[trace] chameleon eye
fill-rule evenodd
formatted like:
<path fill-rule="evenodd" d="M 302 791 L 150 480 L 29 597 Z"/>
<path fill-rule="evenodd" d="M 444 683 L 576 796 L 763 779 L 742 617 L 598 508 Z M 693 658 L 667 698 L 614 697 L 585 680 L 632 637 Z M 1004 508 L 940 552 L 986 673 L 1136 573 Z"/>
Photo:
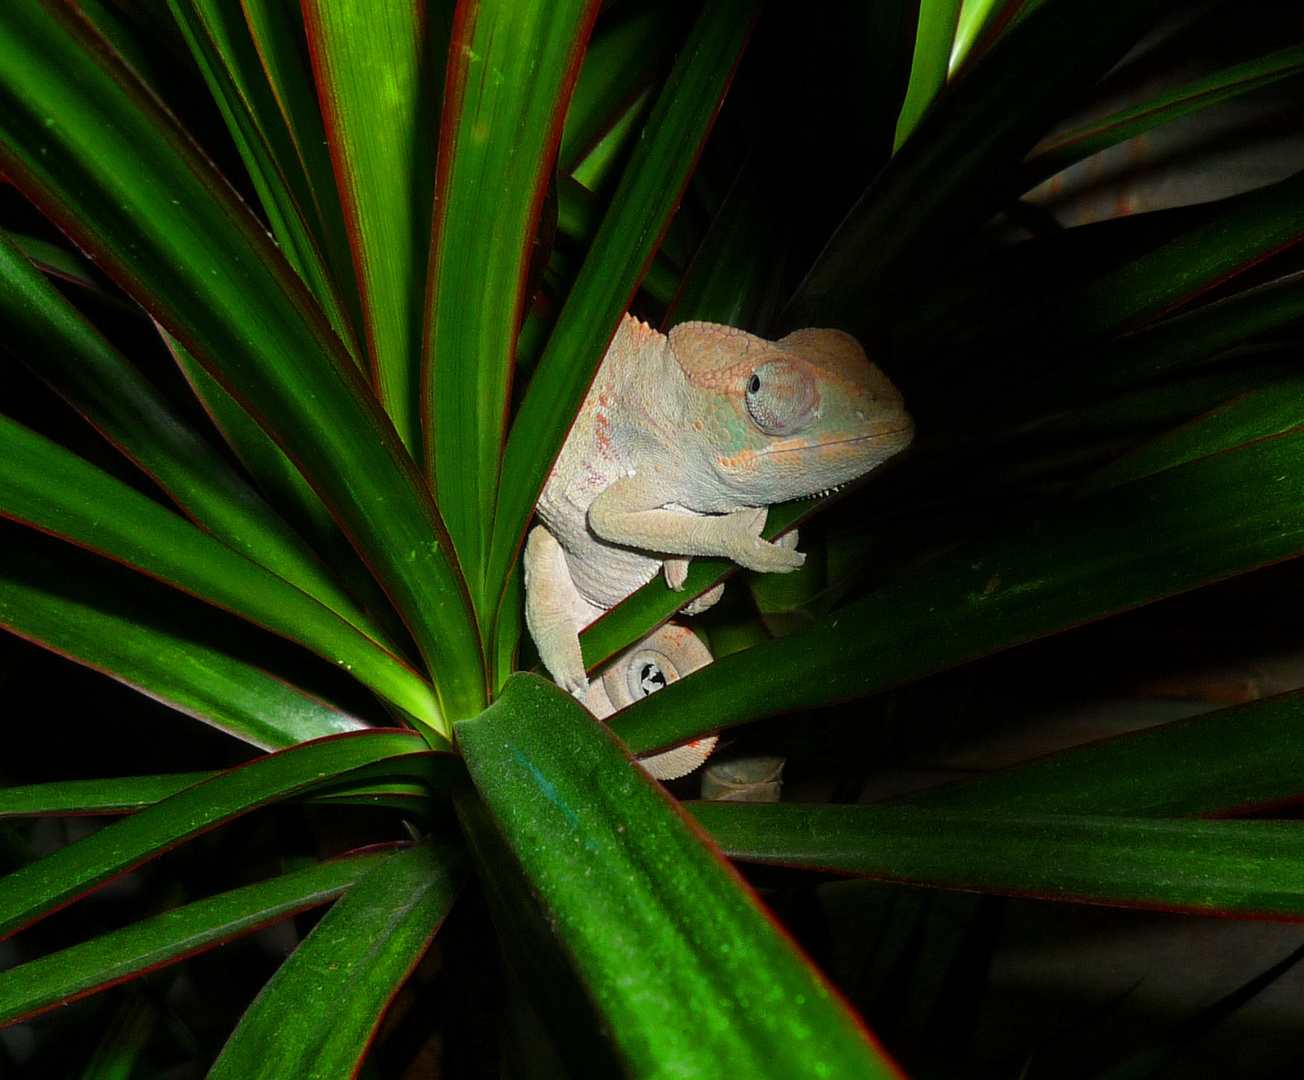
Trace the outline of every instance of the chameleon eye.
<path fill-rule="evenodd" d="M 764 364 L 753 371 L 746 386 L 745 403 L 750 418 L 763 433 L 773 436 L 792 435 L 806 428 L 816 417 L 817 394 L 813 380 L 804 365 L 781 359 Z"/>

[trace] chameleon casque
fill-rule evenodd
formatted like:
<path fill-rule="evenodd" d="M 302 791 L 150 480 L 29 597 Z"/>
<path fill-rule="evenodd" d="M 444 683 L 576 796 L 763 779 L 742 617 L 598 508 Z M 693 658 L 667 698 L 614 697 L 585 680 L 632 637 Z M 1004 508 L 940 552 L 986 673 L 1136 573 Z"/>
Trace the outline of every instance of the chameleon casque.
<path fill-rule="evenodd" d="M 681 589 L 692 556 L 722 556 L 756 572 L 789 572 L 803 563 L 794 532 L 774 543 L 760 538 L 769 505 L 823 492 L 864 474 L 906 447 L 914 430 L 898 391 L 868 359 L 855 339 L 838 330 L 803 328 L 774 343 L 724 325 L 688 321 L 664 335 L 626 314 L 610 345 L 536 506 L 541 523 L 531 531 L 524 556 L 527 624 L 544 665 L 558 684 L 602 715 L 615 710 L 605 691 L 590 693 L 579 645 L 579 632 L 662 571 L 670 589 Z M 683 609 L 689 614 L 707 608 L 720 596 L 718 587 Z"/>

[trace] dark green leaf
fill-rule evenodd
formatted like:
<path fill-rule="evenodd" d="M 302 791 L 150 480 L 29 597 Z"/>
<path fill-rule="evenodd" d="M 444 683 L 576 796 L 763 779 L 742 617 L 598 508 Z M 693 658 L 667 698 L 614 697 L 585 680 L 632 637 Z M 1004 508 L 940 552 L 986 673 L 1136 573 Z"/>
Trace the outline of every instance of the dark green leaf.
<path fill-rule="evenodd" d="M 6 935 L 66 904 L 104 882 L 190 838 L 257 807 L 318 788 L 363 767 L 388 759 L 391 776 L 420 779 L 421 760 L 428 752 L 420 736 L 408 731 L 376 730 L 323 739 L 276 753 L 216 776 L 108 826 L 0 879 L 0 935 Z"/>
<path fill-rule="evenodd" d="M 1161 816 L 1224 814 L 1297 800 L 1304 790 L 1304 697 L 1297 693 L 1226 709 L 1057 754 L 1007 770 L 908 797 L 908 803 L 928 808 L 1008 812 L 1016 814 L 1107 814 Z"/>
<path fill-rule="evenodd" d="M 264 230 L 176 127 L 174 121 L 112 56 L 102 55 L 74 16 L 30 0 L 15 0 L 0 13 L 0 163 L 8 174 L 251 411 L 312 482 L 395 602 L 426 660 L 447 716 L 474 714 L 486 699 L 484 664 L 466 593 L 439 519 L 418 472 L 352 361 Z"/>
<path fill-rule="evenodd" d="M 355 332 L 322 253 L 328 240 L 315 200 L 259 62 L 258 55 L 239 7 L 214 0 L 168 0 L 169 6 L 237 146 L 279 246 L 289 263 L 305 282 L 330 319 L 332 326 L 356 360 L 359 356 Z"/>
<path fill-rule="evenodd" d="M 563 4 L 527 4 L 512 0 L 486 0 L 461 10 L 451 48 L 454 63 L 441 129 L 429 305 L 425 406 L 428 418 L 427 470 L 464 567 L 482 625 L 489 625 L 506 577 L 506 567 L 487 580 L 485 575 L 504 440 L 515 341 L 523 316 L 524 291 L 533 237 L 561 133 L 565 110 L 597 8 L 596 0 L 568 0 Z"/>
<path fill-rule="evenodd" d="M 7 345 L 156 481 L 201 527 L 312 596 L 378 642 L 385 643 L 385 636 L 343 591 L 303 542 L 205 440 L 198 436 L 140 373 L 30 265 L 5 237 L 0 237 L 0 317 L 4 320 Z"/>
<path fill-rule="evenodd" d="M 1188 85 L 1055 136 L 1037 147 L 1029 156 L 1020 172 L 1018 187 L 1026 191 L 1042 180 L 1104 149 L 1195 111 L 1304 71 L 1304 45 L 1295 45 L 1222 70 Z"/>
<path fill-rule="evenodd" d="M 213 771 L 137 777 L 68 781 L 0 788 L 0 817 L 47 816 L 78 814 L 103 814 L 131 812 L 152 804 L 216 775 Z"/>
<path fill-rule="evenodd" d="M 778 805 L 703 802 L 689 805 L 692 814 L 731 858 L 858 874 L 934 886 L 1139 907 L 1298 921 L 1304 914 L 1304 867 L 1295 856 L 1304 833 L 1299 822 L 1238 821 L 1218 822 L 1076 815 L 1003 814 L 894 807 Z"/>
<path fill-rule="evenodd" d="M 635 1075 L 860 1076 L 897 1075 L 839 1000 L 791 946 L 753 896 L 687 824 L 672 800 L 622 753 L 607 731 L 560 690 L 536 677 L 517 674 L 487 712 L 454 728 L 473 781 L 524 875 L 552 925 L 559 945 L 573 958 L 617 1050 Z"/>
<path fill-rule="evenodd" d="M 209 1074 L 209 1078 L 286 1078 L 355 1076 L 388 1004 L 424 952 L 458 894 L 467 866 L 463 851 L 429 841 L 386 859 L 338 901 L 263 989 L 240 1022 Z"/>
<path fill-rule="evenodd" d="M 393 855 L 371 852 L 350 856 L 194 902 L 0 973 L 0 1025 L 8 1024 L 141 975 L 291 915 L 336 899 Z"/>
<path fill-rule="evenodd" d="M 839 228 L 784 312 L 784 327 L 839 326 L 867 342 L 877 339 L 883 320 L 893 312 L 900 291 L 914 282 L 914 272 L 943 244 L 989 220 L 994 206 L 1018 193 L 1009 188 L 1010 172 L 1061 114 L 1066 101 L 1074 100 L 1131 48 L 1165 5 L 1165 0 L 1138 0 L 1103 17 L 1095 0 L 1060 0 L 1039 6 L 974 63 L 941 98 Z"/>
<path fill-rule="evenodd" d="M 0 477 L 0 514 L 100 553 L 300 643 L 353 673 L 359 680 L 433 729 L 442 726 L 431 687 L 407 664 L 299 589 L 93 465 L 15 422 L 0 415 L 0 449 L 8 465 Z"/>
<path fill-rule="evenodd" d="M 0 625 L 53 651 L 108 674 L 169 705 L 257 747 L 272 749 L 365 726 L 363 721 L 269 673 L 232 649 L 232 641 L 213 631 L 208 615 L 219 614 L 186 596 L 99 558 L 7 522 L 0 526 L 5 558 L 0 561 Z"/>
<path fill-rule="evenodd" d="M 571 173 L 653 78 L 659 66 L 668 60 L 677 33 L 681 28 L 672 11 L 648 1 L 616 5 L 598 22 L 584 56 L 566 117 L 557 163 L 559 172 Z"/>
<path fill-rule="evenodd" d="M 409 451 L 419 460 L 422 454 L 419 393 L 422 321 L 433 190 L 433 156 L 428 150 L 437 119 L 443 68 L 436 60 L 446 54 L 447 40 L 430 42 L 425 6 L 402 2 L 310 0 L 303 7 L 320 102 L 353 252 L 357 291 L 361 298 L 366 351 L 381 401 Z"/>

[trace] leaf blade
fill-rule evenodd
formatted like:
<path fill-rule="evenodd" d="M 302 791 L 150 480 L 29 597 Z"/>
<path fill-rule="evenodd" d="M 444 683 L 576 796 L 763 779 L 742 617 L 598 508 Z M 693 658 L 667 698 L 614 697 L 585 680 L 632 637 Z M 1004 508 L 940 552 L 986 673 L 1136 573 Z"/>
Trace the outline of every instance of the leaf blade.
<path fill-rule="evenodd" d="M 377 852 L 345 857 L 179 907 L 0 973 L 0 1025 L 16 1022 L 147 973 L 284 918 L 337 899 L 389 856 Z"/>
<path fill-rule="evenodd" d="M 1301 921 L 1304 917 L 1304 870 L 1291 855 L 1304 832 L 1296 822 L 1242 821 L 1219 822 L 1077 815 L 964 813 L 905 808 L 696 803 L 688 809 L 732 858 L 860 874 L 933 886 L 1186 912 Z"/>
<path fill-rule="evenodd" d="M 765 1076 L 899 1075 L 823 982 L 782 937 L 738 879 L 688 830 L 671 800 L 617 750 L 608 733 L 564 693 L 537 677 L 516 675 L 489 711 L 455 728 L 473 782 L 583 977 L 619 1051 L 635 1074 L 718 1075 L 736 1071 Z M 690 1030 L 681 1021 L 686 1007 L 696 1019 Z"/>
<path fill-rule="evenodd" d="M 354 1076 L 388 1005 L 431 941 L 456 897 L 467 867 L 464 853 L 446 844 L 427 842 L 387 858 L 342 896 L 272 978 L 243 1016 L 208 1075 L 215 1078 L 334 1076 Z"/>
<path fill-rule="evenodd" d="M 417 733 L 392 730 L 373 730 L 326 738 L 266 756 L 190 787 L 0 879 L 0 936 L 5 936 L 66 904 L 105 881 L 183 841 L 256 807 L 321 786 L 343 775 L 387 759 L 395 775 L 420 778 L 420 759 L 429 752 Z"/>
<path fill-rule="evenodd" d="M 746 41 L 758 5 L 750 0 L 712 0 L 704 8 L 665 85 L 545 349 L 510 432 L 504 454 L 487 579 L 499 592 L 518 551 L 538 495 L 607 345 L 687 181 L 693 157 L 704 139 Z"/>
<path fill-rule="evenodd" d="M 563 4 L 529 4 L 508 0 L 487 0 L 458 10 L 441 132 L 428 309 L 424 403 L 429 435 L 427 469 L 472 586 L 472 596 L 483 623 L 489 623 L 485 603 L 495 604 L 504 579 L 486 580 L 485 573 L 507 421 L 510 380 L 534 233 L 561 136 L 565 108 L 578 73 L 581 52 L 597 13 L 596 0 L 568 0 Z M 495 199 L 484 199 L 485 189 L 495 191 Z"/>
<path fill-rule="evenodd" d="M 75 18 L 46 9 L 36 0 L 17 0 L 0 15 L 0 160 L 9 176 L 112 274 L 250 410 L 312 482 L 391 596 L 423 653 L 448 716 L 476 713 L 486 698 L 484 661 L 461 577 L 429 493 L 390 424 L 328 324 L 258 224 L 154 100 L 112 56 L 100 55 Z"/>

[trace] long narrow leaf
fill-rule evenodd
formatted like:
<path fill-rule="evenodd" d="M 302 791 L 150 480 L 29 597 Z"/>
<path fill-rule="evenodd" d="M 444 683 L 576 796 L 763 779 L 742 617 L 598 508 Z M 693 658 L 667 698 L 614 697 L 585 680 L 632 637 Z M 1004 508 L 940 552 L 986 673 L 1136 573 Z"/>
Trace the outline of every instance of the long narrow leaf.
<path fill-rule="evenodd" d="M 407 731 L 379 730 L 335 736 L 269 755 L 194 786 L 92 834 L 0 879 L 0 936 L 6 935 L 66 904 L 104 882 L 182 842 L 250 810 L 333 782 L 352 771 L 386 760 L 393 776 L 420 781 L 427 751 L 420 736 Z"/>
<path fill-rule="evenodd" d="M 183 712 L 260 748 L 279 748 L 326 735 L 365 727 L 365 722 L 272 675 L 216 631 L 208 615 L 218 614 L 191 598 L 101 559 L 4 521 L 0 533 L 5 558 L 0 561 L 0 625 L 59 654 L 107 674 Z"/>
<path fill-rule="evenodd" d="M 1044 142 L 1030 154 L 1020 173 L 1018 187 L 1026 190 L 1042 180 L 1104 149 L 1195 111 L 1297 74 L 1304 70 L 1304 45 L 1295 45 L 1225 69 L 1188 85 L 1068 131 Z"/>
<path fill-rule="evenodd" d="M 957 26 L 961 11 L 961 0 L 923 0 L 920 5 L 910 79 L 896 128 L 893 148 L 895 153 L 917 126 L 924 112 L 945 85 Z"/>
<path fill-rule="evenodd" d="M 150 383 L 34 269 L 7 237 L 0 236 L 0 316 L 4 322 L 8 346 L 158 483 L 194 521 L 224 542 L 308 593 L 380 643 L 386 637 L 334 581 L 314 554 L 210 444 L 194 432 Z"/>
<path fill-rule="evenodd" d="M 47 816 L 82 814 L 108 814 L 132 812 L 162 800 L 215 775 L 212 771 L 135 777 L 56 782 L 0 788 L 0 817 Z"/>
<path fill-rule="evenodd" d="M 777 929 L 752 894 L 687 824 L 671 799 L 621 753 L 610 734 L 561 691 L 535 676 L 517 675 L 485 714 L 457 725 L 456 734 L 479 793 L 553 927 L 558 944 L 573 960 L 607 1026 L 608 1037 L 634 1075 L 741 1075 L 778 1078 L 897 1075 L 843 1005 Z"/>
<path fill-rule="evenodd" d="M 212 1080 L 258 1078 L 346 1077 L 355 1075 L 391 1000 L 423 954 L 458 894 L 467 868 L 463 850 L 429 842 L 387 858 L 338 901 L 267 984 L 245 1014 L 208 1075 Z"/>
<path fill-rule="evenodd" d="M 450 547 L 417 470 L 341 344 L 266 234 L 152 98 L 111 55 L 102 55 L 74 16 L 32 0 L 17 0 L 0 11 L 0 166 L 255 415 L 313 483 L 393 599 L 427 661 L 448 716 L 474 714 L 486 699 L 485 674 L 478 637 Z"/>
<path fill-rule="evenodd" d="M 904 798 L 909 804 L 928 808 L 1026 813 L 1161 816 L 1225 814 L 1298 800 L 1304 793 L 1304 697 L 1295 693 L 1214 712 L 1053 755 L 1016 767 Z"/>
<path fill-rule="evenodd" d="M 706 803 L 690 804 L 691 813 L 732 858 L 865 875 L 918 884 L 1186 912 L 1304 921 L 1304 867 L 1296 856 L 1304 831 L 1300 823 L 1257 821 L 1218 822 L 1076 815 L 999 814 L 907 808 Z"/>
<path fill-rule="evenodd" d="M 320 102 L 352 251 L 357 294 L 361 299 L 367 353 L 380 399 L 410 453 L 421 458 L 418 393 L 422 307 L 433 191 L 432 160 L 428 150 L 437 117 L 439 67 L 431 61 L 444 54 L 447 42 L 429 42 L 425 6 L 404 2 L 307 0 L 303 10 Z"/>
<path fill-rule="evenodd" d="M 613 717 L 611 726 L 639 753 L 695 735 L 707 726 L 698 716 L 726 723 L 863 694 L 1041 635 L 1304 552 L 1304 489 L 1299 488 L 1304 435 L 1294 433 L 1201 460 L 1082 500 L 1001 536 L 965 545 L 914 574 L 783 639 L 724 658 Z"/>
<path fill-rule="evenodd" d="M 177 25 L 181 30 L 236 143 L 281 250 L 329 316 L 332 327 L 357 358 L 356 334 L 324 257 L 325 231 L 313 196 L 265 81 L 243 17 L 234 5 L 207 0 L 167 0 Z"/>
<path fill-rule="evenodd" d="M 338 898 L 394 855 L 372 852 L 353 855 L 194 902 L 0 973 L 0 1025 L 9 1024 L 142 975 L 279 920 Z"/>
<path fill-rule="evenodd" d="M 650 81 L 659 64 L 667 60 L 679 25 L 666 9 L 645 0 L 613 7 L 609 15 L 599 22 L 588 45 L 568 109 L 558 156 L 558 171 L 571 173 Z"/>
<path fill-rule="evenodd" d="M 506 424 L 511 371 L 534 232 L 561 135 L 565 110 L 598 5 L 594 0 L 534 5 L 511 0 L 486 0 L 458 8 L 441 130 L 433 249 L 431 257 L 425 402 L 429 438 L 427 470 L 467 574 L 482 622 L 486 623 L 485 602 L 496 605 L 506 573 L 488 580 L 492 591 L 485 593 L 485 574 Z"/>
<path fill-rule="evenodd" d="M 518 551 L 537 498 L 606 347 L 686 183 L 696 154 L 706 135 L 747 38 L 758 5 L 752 0 L 708 0 L 666 83 L 546 347 L 512 428 L 504 455 L 487 580 L 499 592 Z"/>
<path fill-rule="evenodd" d="M 234 613 L 316 651 L 320 656 L 352 672 L 358 679 L 423 722 L 437 728 L 441 722 L 431 687 L 408 665 L 302 591 L 76 455 L 11 420 L 0 415 L 0 451 L 7 463 L 0 477 L 0 514 L 97 552 Z"/>

